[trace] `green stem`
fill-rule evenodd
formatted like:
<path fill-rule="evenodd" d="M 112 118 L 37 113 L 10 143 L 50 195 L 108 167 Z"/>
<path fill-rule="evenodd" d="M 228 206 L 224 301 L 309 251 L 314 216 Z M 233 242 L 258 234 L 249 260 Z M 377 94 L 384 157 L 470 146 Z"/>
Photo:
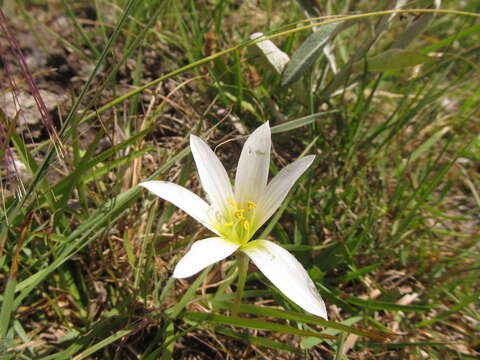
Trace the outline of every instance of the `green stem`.
<path fill-rule="evenodd" d="M 242 252 L 239 252 L 235 255 L 237 256 L 238 278 L 238 282 L 235 299 L 232 311 L 232 316 L 237 316 L 239 309 L 244 289 L 246 280 L 249 260 L 248 256 Z"/>

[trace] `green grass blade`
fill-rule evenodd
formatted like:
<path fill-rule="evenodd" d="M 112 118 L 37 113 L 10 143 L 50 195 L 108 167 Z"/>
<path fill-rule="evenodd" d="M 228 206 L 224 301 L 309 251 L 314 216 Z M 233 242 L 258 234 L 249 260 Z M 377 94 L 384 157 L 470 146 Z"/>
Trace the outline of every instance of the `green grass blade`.
<path fill-rule="evenodd" d="M 238 317 L 192 312 L 187 312 L 182 315 L 183 318 L 197 322 L 210 322 L 216 324 L 237 326 L 252 329 L 274 331 L 292 335 L 309 336 L 325 339 L 335 339 L 337 337 L 308 330 L 302 330 L 290 326 L 253 319 L 242 318 Z"/>
<path fill-rule="evenodd" d="M 366 330 L 355 328 L 304 313 L 282 310 L 245 304 L 240 304 L 240 312 L 264 317 L 265 316 L 271 317 L 277 319 L 283 319 L 293 321 L 298 321 L 303 323 L 323 326 L 329 328 L 370 338 L 380 341 L 385 339 L 385 337 L 378 333 Z M 220 301 L 216 301 L 213 303 L 221 309 L 231 309 L 234 304 Z"/>
<path fill-rule="evenodd" d="M 2 298 L 2 303 L 0 313 L 0 339 L 5 338 L 10 327 L 11 322 L 11 318 L 14 308 L 15 310 L 14 303 L 14 299 L 15 289 L 17 282 L 15 277 L 9 277 L 6 283 L 5 289 Z"/>
<path fill-rule="evenodd" d="M 270 340 L 264 337 L 255 336 L 247 334 L 242 334 L 234 331 L 225 327 L 218 326 L 215 328 L 215 332 L 229 337 L 240 341 L 247 344 L 254 344 L 262 346 L 267 348 L 286 351 L 293 353 L 297 355 L 301 355 L 302 351 L 292 346 L 287 343 L 278 342 Z"/>

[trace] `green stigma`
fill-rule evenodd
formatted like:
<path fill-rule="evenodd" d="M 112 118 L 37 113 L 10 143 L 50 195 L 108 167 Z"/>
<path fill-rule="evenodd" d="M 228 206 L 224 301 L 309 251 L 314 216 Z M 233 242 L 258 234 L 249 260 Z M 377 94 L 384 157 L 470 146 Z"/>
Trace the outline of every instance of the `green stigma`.
<path fill-rule="evenodd" d="M 240 244 L 246 244 L 253 235 L 254 230 L 253 225 L 254 215 L 256 206 L 256 202 L 248 201 L 244 204 L 239 204 L 231 198 L 227 198 L 229 208 L 222 214 L 217 215 L 215 228 L 221 236 L 227 240 Z"/>

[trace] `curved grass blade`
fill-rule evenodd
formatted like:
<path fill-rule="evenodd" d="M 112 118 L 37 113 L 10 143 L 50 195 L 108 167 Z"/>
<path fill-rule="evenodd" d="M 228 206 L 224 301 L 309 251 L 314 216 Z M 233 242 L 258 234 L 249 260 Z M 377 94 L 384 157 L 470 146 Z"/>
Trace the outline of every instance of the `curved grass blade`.
<path fill-rule="evenodd" d="M 215 332 L 229 337 L 243 342 L 249 344 L 256 344 L 265 347 L 278 350 L 288 351 L 297 355 L 301 355 L 302 351 L 299 349 L 286 343 L 282 343 L 270 340 L 266 338 L 245 334 L 238 333 L 232 330 L 222 326 L 220 326 L 215 328 Z"/>
<path fill-rule="evenodd" d="M 366 309 L 377 310 L 403 311 L 406 312 L 420 312 L 427 311 L 432 307 L 421 305 L 402 305 L 394 303 L 376 300 L 366 300 L 356 297 L 351 296 L 345 299 L 349 303 L 360 306 Z"/>
<path fill-rule="evenodd" d="M 114 334 L 100 341 L 94 345 L 89 347 L 79 354 L 72 359 L 74 360 L 81 360 L 86 358 L 90 355 L 105 347 L 114 342 L 128 335 L 129 333 L 134 332 L 138 325 L 139 324 L 133 324 L 127 328 L 118 331 Z"/>
<path fill-rule="evenodd" d="M 385 341 L 385 336 L 376 332 L 369 331 L 351 327 L 349 326 L 332 321 L 326 320 L 318 317 L 303 313 L 257 306 L 245 304 L 240 304 L 240 312 L 261 316 L 266 316 L 279 319 L 283 319 L 293 321 L 297 321 L 305 323 L 323 326 L 329 328 L 370 338 L 379 341 Z M 214 304 L 220 308 L 225 309 L 231 309 L 234 303 L 218 301 L 215 301 Z"/>
<path fill-rule="evenodd" d="M 192 284 L 178 303 L 178 304 L 173 307 L 170 316 L 175 319 L 180 313 L 192 299 L 197 289 L 201 284 L 210 271 L 214 265 L 211 265 L 204 270 L 203 270 L 200 276 L 198 276 Z"/>
<path fill-rule="evenodd" d="M 332 339 L 336 339 L 336 336 L 329 335 L 307 330 L 303 330 L 286 325 L 254 319 L 250 319 L 238 317 L 212 314 L 195 312 L 186 312 L 181 316 L 186 319 L 197 322 L 210 322 L 215 324 L 230 325 L 259 330 L 275 331 L 292 335 L 307 336 L 311 336 L 319 338 Z"/>
<path fill-rule="evenodd" d="M 459 311 L 473 302 L 478 301 L 480 298 L 480 291 L 478 291 L 473 294 L 463 299 L 460 303 L 456 305 L 451 307 L 450 310 L 448 310 L 444 312 L 433 318 L 425 320 L 415 325 L 417 328 L 426 326 L 445 319 L 451 315 Z"/>
<path fill-rule="evenodd" d="M 270 132 L 273 134 L 281 133 L 293 130 L 314 123 L 318 119 L 326 115 L 334 113 L 336 111 L 327 111 L 329 112 L 324 112 L 312 114 L 307 116 L 286 122 L 272 127 Z"/>

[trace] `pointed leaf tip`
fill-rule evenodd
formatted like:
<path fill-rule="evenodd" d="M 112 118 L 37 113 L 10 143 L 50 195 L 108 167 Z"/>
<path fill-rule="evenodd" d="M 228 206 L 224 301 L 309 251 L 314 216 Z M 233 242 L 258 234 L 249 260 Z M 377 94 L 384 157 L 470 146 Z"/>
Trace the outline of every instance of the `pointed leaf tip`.
<path fill-rule="evenodd" d="M 317 31 L 311 34 L 300 46 L 293 54 L 290 60 L 282 73 L 281 86 L 287 86 L 299 80 L 314 63 L 321 54 L 324 47 L 334 34 L 340 23 L 330 23 L 320 26 Z"/>

